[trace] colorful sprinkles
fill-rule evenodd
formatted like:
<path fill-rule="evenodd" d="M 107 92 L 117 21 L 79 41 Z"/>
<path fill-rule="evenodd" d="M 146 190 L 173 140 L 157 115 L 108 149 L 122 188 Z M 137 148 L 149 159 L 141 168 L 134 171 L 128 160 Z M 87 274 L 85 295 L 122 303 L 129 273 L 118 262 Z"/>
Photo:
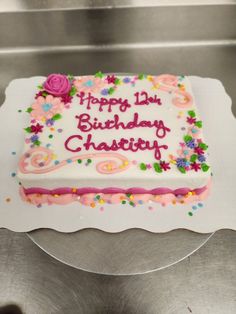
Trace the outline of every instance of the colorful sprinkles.
<path fill-rule="evenodd" d="M 198 209 L 203 207 L 203 203 L 200 202 L 194 205 L 192 205 L 192 211 L 190 211 L 189 210 L 188 215 L 192 217 L 194 215 L 194 211 L 195 213 Z"/>

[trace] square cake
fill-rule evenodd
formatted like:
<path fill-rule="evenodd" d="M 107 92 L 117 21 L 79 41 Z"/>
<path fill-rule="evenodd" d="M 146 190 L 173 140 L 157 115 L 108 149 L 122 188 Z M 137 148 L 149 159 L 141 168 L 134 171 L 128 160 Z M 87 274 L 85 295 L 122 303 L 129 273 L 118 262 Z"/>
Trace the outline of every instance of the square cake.
<path fill-rule="evenodd" d="M 207 151 L 208 147 L 203 138 L 202 126 L 190 82 L 186 76 L 162 75 L 106 75 L 99 72 L 92 76 L 75 76 L 59 74 L 52 74 L 43 80 L 40 86 L 35 86 L 35 94 L 27 110 L 28 122 L 24 129 L 25 134 L 23 151 L 19 163 L 17 175 L 21 185 L 20 193 L 23 200 L 35 205 L 48 204 L 68 204 L 76 201 L 94 208 L 98 204 L 127 204 L 134 206 L 152 202 L 160 203 L 164 206 L 168 204 L 185 204 L 204 199 L 208 195 L 211 175 Z"/>

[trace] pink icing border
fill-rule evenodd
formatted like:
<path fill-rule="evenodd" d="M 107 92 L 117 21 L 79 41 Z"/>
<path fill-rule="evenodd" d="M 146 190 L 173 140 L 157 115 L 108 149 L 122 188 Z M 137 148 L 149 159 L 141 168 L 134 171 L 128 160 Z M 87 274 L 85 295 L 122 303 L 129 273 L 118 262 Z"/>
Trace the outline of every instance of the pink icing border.
<path fill-rule="evenodd" d="M 110 192 L 113 191 L 113 193 L 97 193 L 94 188 L 93 192 L 91 192 L 90 188 L 84 188 L 91 193 L 78 194 L 76 189 L 72 192 L 72 188 L 69 188 L 70 192 L 63 194 L 51 194 L 53 192 L 58 191 L 56 192 L 62 191 L 66 192 L 65 188 L 51 190 L 44 190 L 50 192 L 50 194 L 39 194 L 39 193 L 26 194 L 26 192 L 35 192 L 34 188 L 28 189 L 20 188 L 20 195 L 22 200 L 34 205 L 39 205 L 46 204 L 50 205 L 55 204 L 62 205 L 66 205 L 73 202 L 78 202 L 84 205 L 92 207 L 96 206 L 95 200 L 97 195 L 99 195 L 98 205 L 107 203 L 110 204 L 121 204 L 122 200 L 129 204 L 131 200 L 135 207 L 136 204 L 144 204 L 150 202 L 160 203 L 164 206 L 170 204 L 189 204 L 197 201 L 201 201 L 207 198 L 209 194 L 211 184 L 211 180 L 209 180 L 208 184 L 204 187 L 193 190 L 186 188 L 171 190 L 172 189 L 159 188 L 160 195 L 156 194 L 147 193 L 147 190 L 138 188 L 125 190 L 127 191 L 136 192 L 146 191 L 146 193 L 128 193 L 130 194 L 118 192 L 118 189 L 108 188 Z M 159 189 L 152 189 L 154 190 L 149 190 L 149 192 L 157 191 Z M 37 191 L 43 192 L 44 188 Z M 180 193 L 175 195 L 174 191 Z M 79 193 L 83 191 L 80 188 Z M 95 189 L 100 191 L 103 189 Z M 188 192 L 184 194 L 179 194 L 181 193 Z"/>
<path fill-rule="evenodd" d="M 73 194 L 80 195 L 92 193 L 96 193 L 96 194 L 100 193 L 105 194 L 116 194 L 120 193 L 127 194 L 142 194 L 161 195 L 169 193 L 169 194 L 180 195 L 184 195 L 191 191 L 198 195 L 205 191 L 207 187 L 208 186 L 206 186 L 192 190 L 188 188 L 180 188 L 173 190 L 174 189 L 164 188 L 157 188 L 149 190 L 137 187 L 126 189 L 110 187 L 102 189 L 98 188 L 88 187 L 83 188 L 75 189 L 75 193 L 74 191 Z M 42 188 L 24 188 L 24 192 L 26 195 L 35 194 L 59 195 L 70 194 L 74 188 L 69 188 L 63 187 L 65 188 L 59 188 L 51 190 Z"/>

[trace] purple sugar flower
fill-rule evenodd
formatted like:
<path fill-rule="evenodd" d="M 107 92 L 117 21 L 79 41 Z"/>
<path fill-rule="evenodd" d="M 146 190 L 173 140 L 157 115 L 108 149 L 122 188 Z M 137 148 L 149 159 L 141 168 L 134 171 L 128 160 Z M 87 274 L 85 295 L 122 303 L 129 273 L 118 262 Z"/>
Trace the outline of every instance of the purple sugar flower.
<path fill-rule="evenodd" d="M 101 94 L 105 96 L 108 95 L 108 89 L 103 89 L 101 92 Z"/>
<path fill-rule="evenodd" d="M 53 126 L 54 122 L 54 120 L 52 119 L 47 119 L 46 122 L 46 124 L 48 127 Z"/>
<path fill-rule="evenodd" d="M 192 140 L 191 140 L 186 143 L 187 147 L 188 147 L 192 149 L 195 147 L 195 142 L 193 138 Z"/>
<path fill-rule="evenodd" d="M 178 168 L 183 167 L 187 166 L 186 165 L 186 160 L 183 158 L 177 158 L 176 163 Z"/>
<path fill-rule="evenodd" d="M 199 154 L 201 155 L 198 155 L 198 161 L 203 162 L 206 160 L 205 156 L 203 154 Z"/>
<path fill-rule="evenodd" d="M 31 142 L 33 142 L 37 141 L 39 137 L 37 136 L 39 135 L 35 135 L 31 136 L 30 140 L 31 138 Z"/>
<path fill-rule="evenodd" d="M 129 83 L 130 82 L 130 78 L 129 77 L 125 77 L 123 80 L 124 83 Z"/>

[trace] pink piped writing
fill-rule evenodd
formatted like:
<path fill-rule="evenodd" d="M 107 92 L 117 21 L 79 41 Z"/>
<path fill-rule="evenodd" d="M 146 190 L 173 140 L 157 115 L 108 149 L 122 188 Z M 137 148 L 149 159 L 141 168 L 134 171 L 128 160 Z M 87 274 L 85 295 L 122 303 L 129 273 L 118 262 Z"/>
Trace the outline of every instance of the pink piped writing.
<path fill-rule="evenodd" d="M 143 128 L 156 128 L 156 136 L 159 138 L 164 138 L 167 132 L 170 132 L 170 128 L 167 127 L 162 120 L 156 120 L 152 121 L 148 120 L 141 120 L 138 113 L 134 113 L 132 120 L 126 123 L 121 121 L 119 115 L 115 114 L 112 119 L 109 119 L 104 122 L 99 122 L 97 118 L 93 118 L 88 114 L 84 113 L 82 114 L 74 116 L 78 121 L 77 127 L 80 131 L 85 132 L 89 132 L 93 130 L 105 130 L 114 129 L 118 130 L 121 129 L 126 130 L 124 129 Z"/>
<path fill-rule="evenodd" d="M 134 95 L 136 99 L 134 104 L 137 105 L 145 105 L 154 104 L 161 105 L 161 99 L 156 96 L 158 95 L 150 96 L 149 96 L 147 92 L 143 91 L 141 92 L 136 92 Z"/>
<path fill-rule="evenodd" d="M 123 138 L 116 140 L 115 139 L 109 144 L 105 142 L 95 143 L 93 140 L 92 134 L 88 134 L 86 140 L 81 143 L 81 140 L 83 140 L 83 137 L 79 135 L 73 135 L 68 138 L 65 143 L 65 148 L 72 152 L 77 152 L 81 151 L 81 146 L 83 146 L 86 151 L 94 150 L 97 151 L 117 151 L 119 150 L 136 152 L 141 150 L 142 151 L 148 150 L 150 151 L 154 151 L 154 155 L 155 159 L 160 160 L 161 158 L 161 150 L 164 149 L 164 150 L 168 149 L 168 145 L 159 145 L 158 141 L 154 140 L 153 142 L 148 141 L 141 138 L 136 139 L 132 138 L 127 139 Z"/>
<path fill-rule="evenodd" d="M 86 94 L 83 92 L 76 94 L 80 101 L 79 104 L 81 105 L 85 104 L 87 109 L 87 110 L 91 110 L 93 106 L 98 106 L 98 110 L 102 113 L 106 107 L 108 112 L 112 112 L 112 107 L 114 106 L 118 106 L 121 112 L 125 112 L 127 109 L 131 107 L 127 99 L 117 98 L 103 98 L 105 97 L 98 98 L 94 96 L 90 93 Z"/>

